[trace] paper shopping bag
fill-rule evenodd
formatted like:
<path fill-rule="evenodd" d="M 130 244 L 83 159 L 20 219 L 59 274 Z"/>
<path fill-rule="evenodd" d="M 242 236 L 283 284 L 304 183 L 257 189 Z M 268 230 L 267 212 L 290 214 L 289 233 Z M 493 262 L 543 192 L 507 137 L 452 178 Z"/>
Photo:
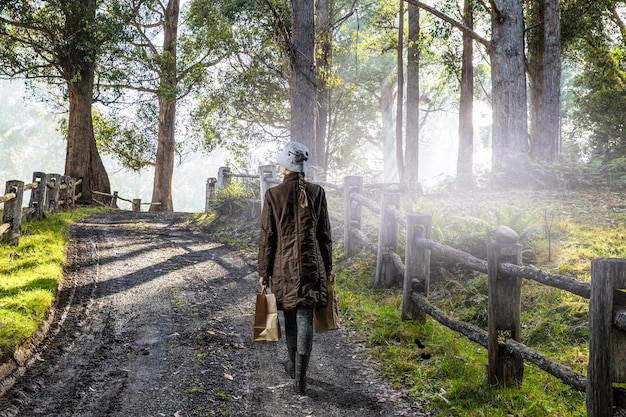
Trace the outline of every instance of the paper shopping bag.
<path fill-rule="evenodd" d="M 254 326 L 253 341 L 256 343 L 272 343 L 277 341 L 280 339 L 281 335 L 277 306 L 275 295 L 267 292 L 264 286 L 262 293 L 256 295 L 256 307 L 254 321 Z"/>
<path fill-rule="evenodd" d="M 330 274 L 327 279 L 328 302 L 326 306 L 314 309 L 314 324 L 316 333 L 321 333 L 326 331 L 339 329 L 340 325 L 339 323 L 338 304 L 335 288 L 335 279 L 334 274 Z"/>

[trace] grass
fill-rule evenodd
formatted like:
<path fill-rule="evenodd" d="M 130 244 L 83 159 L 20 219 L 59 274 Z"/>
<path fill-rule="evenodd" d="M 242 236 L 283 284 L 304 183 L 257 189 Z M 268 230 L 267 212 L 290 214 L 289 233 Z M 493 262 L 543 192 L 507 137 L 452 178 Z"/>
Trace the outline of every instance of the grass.
<path fill-rule="evenodd" d="M 54 300 L 59 280 L 61 279 L 65 258 L 65 248 L 68 242 L 67 230 L 72 223 L 100 209 L 83 209 L 59 214 L 48 214 L 45 220 L 37 222 L 27 222 L 22 225 L 22 235 L 18 246 L 0 244 L 0 359 L 7 359 L 17 347 L 28 341 L 43 322 Z"/>
<path fill-rule="evenodd" d="M 423 323 L 401 320 L 401 289 L 373 288 L 375 260 L 371 254 L 361 253 L 349 260 L 343 259 L 339 242 L 335 248 L 337 283 L 343 325 L 354 330 L 355 337 L 367 347 L 367 351 L 380 365 L 380 372 L 396 386 L 406 388 L 433 416 L 494 417 L 581 417 L 586 415 L 584 393 L 575 391 L 526 360 L 523 385 L 516 388 L 492 387 L 486 381 L 487 350 L 428 318 Z M 592 193 L 572 192 L 556 196 L 552 193 L 508 193 L 500 195 L 428 196 L 404 211 L 430 212 L 433 216 L 433 239 L 477 255 L 482 254 L 494 227 L 503 224 L 516 230 L 524 247 L 524 259 L 543 269 L 589 281 L 591 260 L 604 257 L 626 257 L 626 205 L 618 193 Z M 5 355 L 28 338 L 41 322 L 52 302 L 63 267 L 67 228 L 71 223 L 90 212 L 79 211 L 49 217 L 46 221 L 24 225 L 24 235 L 18 248 L 0 244 L 0 352 Z M 588 301 L 568 293 L 524 280 L 522 291 L 522 342 L 580 373 L 586 374 L 588 354 Z M 482 328 L 486 328 L 486 276 L 447 268 L 443 263 L 432 262 L 430 302 L 451 316 Z M 243 214 L 245 205 L 234 201 L 242 194 L 220 196 L 225 203 L 218 215 L 197 215 L 192 219 L 216 238 L 249 248 L 258 231 L 257 217 Z M 372 226 L 375 239 L 377 221 L 366 217 L 363 224 Z M 552 239 L 547 239 L 547 228 Z"/>
<path fill-rule="evenodd" d="M 341 313 L 344 325 L 353 329 L 371 356 L 380 364 L 380 370 L 394 385 L 408 389 L 433 416 L 546 417 L 581 417 L 586 415 L 585 394 L 574 390 L 525 360 L 524 381 L 520 387 L 507 388 L 490 386 L 486 378 L 487 350 L 428 318 L 423 323 L 401 320 L 401 289 L 376 289 L 372 285 L 375 267 L 373 255 L 361 253 L 347 262 L 338 258 L 336 271 Z M 502 202 L 493 196 L 473 201 L 444 196 L 435 201 L 419 201 L 417 211 L 433 213 L 434 239 L 477 255 L 481 253 L 489 238 L 488 230 L 500 224 L 508 225 L 518 232 L 526 257 L 539 268 L 589 281 L 591 259 L 607 257 L 626 257 L 625 233 L 626 214 L 614 209 L 623 207 L 622 199 L 614 194 L 605 195 L 577 193 L 576 200 L 555 200 L 547 196 L 534 195 L 530 207 L 527 200 Z M 588 356 L 588 300 L 529 281 L 524 281 L 522 292 L 522 343 L 585 375 Z M 434 261 L 431 271 L 431 302 L 451 316 L 485 329 L 487 324 L 487 287 L 485 274 L 449 269 Z M 547 241 L 547 226 L 551 227 L 551 241 Z M 607 202 L 601 205 L 595 204 L 598 200 Z"/>

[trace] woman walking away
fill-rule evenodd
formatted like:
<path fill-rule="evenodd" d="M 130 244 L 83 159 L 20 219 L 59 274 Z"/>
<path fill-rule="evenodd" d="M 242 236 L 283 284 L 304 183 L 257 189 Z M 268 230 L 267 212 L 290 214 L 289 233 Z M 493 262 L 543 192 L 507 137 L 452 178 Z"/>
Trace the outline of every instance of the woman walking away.
<path fill-rule="evenodd" d="M 262 212 L 259 242 L 258 268 L 260 286 L 267 286 L 271 281 L 271 288 L 276 297 L 278 309 L 284 311 L 285 333 L 289 358 L 285 369 L 295 381 L 295 393 L 305 394 L 305 382 L 313 341 L 313 312 L 315 307 L 324 307 L 327 303 L 327 278 L 332 272 L 332 250 L 331 231 L 324 188 L 304 181 L 309 153 L 307 147 L 297 142 L 289 142 L 276 158 L 284 177 L 283 183 L 266 191 Z"/>

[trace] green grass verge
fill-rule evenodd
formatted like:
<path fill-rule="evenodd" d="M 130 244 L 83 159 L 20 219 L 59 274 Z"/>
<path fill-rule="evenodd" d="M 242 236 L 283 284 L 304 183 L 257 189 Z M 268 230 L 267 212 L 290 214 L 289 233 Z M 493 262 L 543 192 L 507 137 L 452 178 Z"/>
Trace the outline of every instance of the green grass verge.
<path fill-rule="evenodd" d="M 452 331 L 428 317 L 424 323 L 401 320 L 401 295 L 399 290 L 373 288 L 367 272 L 372 264 L 360 272 L 353 267 L 349 269 L 337 268 L 337 283 L 341 315 L 344 324 L 356 331 L 356 336 L 368 349 L 369 354 L 379 363 L 382 374 L 396 386 L 406 387 L 418 401 L 423 402 L 427 410 L 435 416 L 492 417 L 522 416 L 527 417 L 565 416 L 573 417 L 586 415 L 584 394 L 571 389 L 555 378 L 526 361 L 523 385 L 518 388 L 502 388 L 490 386 L 486 377 L 487 351 L 483 347 Z M 570 355 L 571 345 L 564 356 Z"/>
<path fill-rule="evenodd" d="M 28 341 L 43 322 L 49 309 L 54 301 L 58 283 L 61 278 L 65 259 L 65 249 L 68 242 L 67 230 L 72 223 L 88 215 L 104 209 L 84 209 L 56 214 L 48 214 L 45 220 L 37 222 L 27 222 L 22 225 L 22 235 L 18 246 L 0 244 L 0 362 L 9 357 L 17 347 Z"/>
<path fill-rule="evenodd" d="M 372 286 L 375 267 L 373 256 L 361 254 L 352 258 L 348 264 L 338 261 L 336 269 L 341 315 L 346 326 L 352 328 L 371 356 L 380 363 L 381 371 L 393 384 L 408 388 L 433 416 L 494 417 L 579 417 L 586 416 L 585 394 L 574 389 L 525 360 L 524 380 L 520 387 L 493 387 L 487 383 L 487 350 L 427 317 L 424 323 L 401 320 L 401 289 L 379 289 Z M 625 234 L 626 218 L 621 197 L 613 194 L 602 194 L 603 205 L 596 204 L 599 195 L 578 193 L 575 200 L 543 201 L 538 197 L 526 208 L 523 198 L 499 207 L 479 207 L 475 204 L 440 199 L 437 206 L 427 207 L 424 211 L 433 213 L 433 237 L 440 242 L 479 255 L 488 242 L 490 231 L 499 224 L 509 225 L 520 234 L 520 241 L 529 260 L 539 268 L 589 281 L 591 260 L 606 257 L 626 258 Z M 522 343 L 585 376 L 588 360 L 588 300 L 524 279 L 522 290 Z M 430 301 L 450 317 L 487 329 L 487 287 L 485 274 L 447 268 L 436 260 L 431 265 Z M 551 242 L 545 232 L 549 225 L 551 229 Z"/>

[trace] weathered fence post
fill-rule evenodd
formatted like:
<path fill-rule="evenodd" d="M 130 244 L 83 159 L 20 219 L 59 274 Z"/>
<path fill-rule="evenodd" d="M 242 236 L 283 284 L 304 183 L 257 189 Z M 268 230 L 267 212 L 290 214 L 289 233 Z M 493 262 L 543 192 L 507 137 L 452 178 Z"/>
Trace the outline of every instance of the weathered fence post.
<path fill-rule="evenodd" d="M 140 212 L 141 210 L 141 199 L 133 199 L 132 202 L 132 211 L 135 212 Z"/>
<path fill-rule="evenodd" d="M 265 193 L 269 187 L 271 189 L 271 184 L 266 180 L 270 179 L 274 179 L 276 169 L 274 165 L 263 165 L 259 167 L 259 177 L 261 206 L 261 210 L 263 208 Z"/>
<path fill-rule="evenodd" d="M 117 201 L 119 196 L 118 191 L 114 191 L 113 194 L 113 196 L 111 200 L 111 207 L 115 208 L 119 208 L 118 207 Z"/>
<path fill-rule="evenodd" d="M 362 225 L 362 205 L 351 200 L 350 195 L 353 192 L 361 195 L 363 188 L 363 177 L 355 176 L 346 176 L 344 180 L 344 237 L 343 235 L 345 257 L 348 258 L 356 254 L 357 250 L 356 239 L 352 238 L 350 229 L 354 228 L 360 230 Z"/>
<path fill-rule="evenodd" d="M 58 213 L 58 205 L 60 194 L 60 174 L 45 174 L 44 184 L 48 189 L 46 192 L 46 202 L 44 210 L 49 212 Z"/>
<path fill-rule="evenodd" d="M 212 177 L 207 178 L 206 188 L 205 209 L 205 213 L 209 213 L 210 209 L 210 201 L 213 196 L 215 192 L 217 179 Z"/>
<path fill-rule="evenodd" d="M 613 387 L 613 382 L 621 383 L 626 382 L 626 363 L 624 356 L 626 349 L 626 332 L 613 326 L 614 315 L 626 306 L 615 306 L 614 299 L 614 291 L 626 288 L 626 259 L 593 259 L 591 266 L 591 293 L 589 307 L 589 354 L 586 396 L 587 417 L 609 417 L 614 415 L 614 406 L 624 407 L 623 400 L 624 394 L 622 390 Z"/>
<path fill-rule="evenodd" d="M 67 179 L 66 203 L 66 207 L 72 210 L 75 208 L 75 204 L 76 184 L 76 180 L 73 178 L 68 176 Z M 67 200 L 67 199 L 69 199 L 69 204 Z"/>
<path fill-rule="evenodd" d="M 221 167 L 218 169 L 217 188 L 217 189 L 221 189 L 227 187 L 230 182 L 230 168 L 226 167 Z"/>
<path fill-rule="evenodd" d="M 387 192 L 382 194 L 381 205 L 381 216 L 379 228 L 377 260 L 375 282 L 375 286 L 392 286 L 399 282 L 402 278 L 393 261 L 391 256 L 391 252 L 397 253 L 398 243 L 398 230 L 399 226 L 396 218 L 387 212 L 387 207 L 393 207 L 397 209 L 400 207 L 400 196 L 399 192 Z"/>
<path fill-rule="evenodd" d="M 402 320 L 410 320 L 414 319 L 425 320 L 425 315 L 411 299 L 411 295 L 414 291 L 427 297 L 429 290 L 430 262 L 430 249 L 425 248 L 417 244 L 417 239 L 431 239 L 432 217 L 426 214 L 410 213 L 407 216 L 405 256 L 405 270 L 403 290 Z"/>
<path fill-rule="evenodd" d="M 37 187 L 31 190 L 31 194 L 29 203 L 29 207 L 35 210 L 27 216 L 30 221 L 34 220 L 38 221 L 43 219 L 44 215 L 44 211 L 46 206 L 46 201 L 47 187 L 45 181 L 46 174 L 42 172 L 33 172 L 33 183 L 37 183 Z"/>
<path fill-rule="evenodd" d="M 2 239 L 12 245 L 18 245 L 19 243 L 22 215 L 22 207 L 24 184 L 22 181 L 14 180 L 6 181 L 5 190 L 5 194 L 13 194 L 16 196 L 4 203 L 4 209 L 2 219 L 2 224 L 9 223 L 11 227 L 6 234 L 6 237 Z"/>
<path fill-rule="evenodd" d="M 73 179 L 69 176 L 62 175 L 60 178 L 60 184 L 59 203 L 64 209 L 68 209 L 73 206 L 73 193 L 74 183 Z"/>
<path fill-rule="evenodd" d="M 499 341 L 500 336 L 507 337 L 519 342 L 521 338 L 521 288 L 522 278 L 504 275 L 498 272 L 499 263 L 521 264 L 521 247 L 518 243 L 518 234 L 506 226 L 500 226 L 495 231 L 497 243 L 488 245 L 487 251 L 488 263 L 488 380 L 490 384 L 518 385 L 522 383 L 524 367 L 523 360 L 519 354 L 510 352 L 506 348 L 504 344 Z"/>

